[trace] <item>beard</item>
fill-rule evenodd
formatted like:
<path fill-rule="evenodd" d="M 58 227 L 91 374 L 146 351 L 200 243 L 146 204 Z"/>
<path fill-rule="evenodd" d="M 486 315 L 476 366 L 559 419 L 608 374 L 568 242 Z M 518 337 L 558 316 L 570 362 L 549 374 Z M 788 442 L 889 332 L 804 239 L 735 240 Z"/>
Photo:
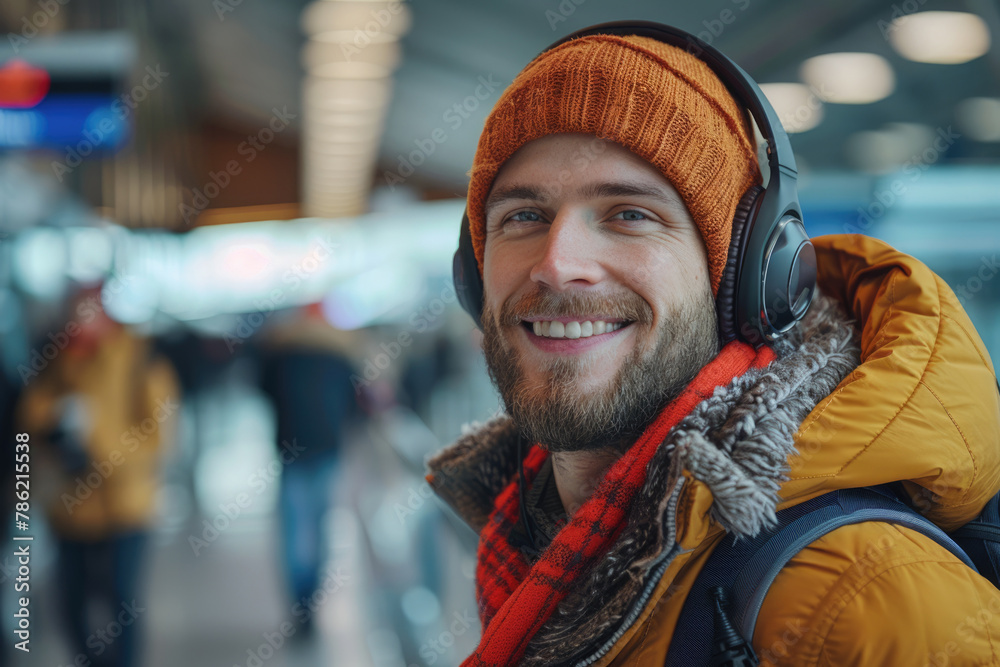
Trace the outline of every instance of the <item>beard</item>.
<path fill-rule="evenodd" d="M 651 306 L 633 291 L 613 294 L 560 294 L 539 286 L 535 291 L 516 300 L 508 299 L 497 314 L 490 307 L 483 310 L 483 347 L 489 375 L 500 394 L 509 415 L 524 437 L 552 452 L 614 450 L 620 453 L 628 450 L 668 403 L 678 396 L 703 367 L 719 353 L 715 304 L 710 292 L 690 296 L 661 317 L 659 328 L 650 332 L 650 345 L 637 336 L 636 348 L 629 352 L 614 378 L 589 393 L 578 386 L 594 361 L 594 350 L 578 357 L 556 357 L 539 368 L 545 377 L 534 383 L 525 378 L 524 359 L 510 342 L 525 318 L 533 316 L 571 316 L 577 313 L 598 313 L 632 322 L 629 326 L 648 327 L 654 322 Z"/>

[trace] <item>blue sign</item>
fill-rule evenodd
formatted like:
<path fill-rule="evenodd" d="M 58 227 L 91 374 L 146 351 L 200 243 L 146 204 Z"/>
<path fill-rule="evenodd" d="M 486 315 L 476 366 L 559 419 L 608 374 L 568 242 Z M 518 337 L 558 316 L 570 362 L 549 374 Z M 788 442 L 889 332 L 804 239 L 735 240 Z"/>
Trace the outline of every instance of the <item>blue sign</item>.
<path fill-rule="evenodd" d="M 129 118 L 133 109 L 120 98 L 96 94 L 56 94 L 48 94 L 41 102 L 30 108 L 0 108 L 0 148 L 18 149 L 41 148 L 53 148 L 62 152 L 84 156 L 94 152 L 113 152 L 125 144 L 130 134 Z"/>

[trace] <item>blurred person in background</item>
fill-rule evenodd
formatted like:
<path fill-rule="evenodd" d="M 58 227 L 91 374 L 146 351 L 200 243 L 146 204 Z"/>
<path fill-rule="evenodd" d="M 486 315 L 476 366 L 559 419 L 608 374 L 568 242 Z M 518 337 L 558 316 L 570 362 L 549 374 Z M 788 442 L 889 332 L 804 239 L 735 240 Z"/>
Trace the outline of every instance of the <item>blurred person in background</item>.
<path fill-rule="evenodd" d="M 59 601 L 74 661 L 86 658 L 91 665 L 125 667 L 139 664 L 141 649 L 139 631 L 148 602 L 141 585 L 150 530 L 157 514 L 156 501 L 164 446 L 170 441 L 180 410 L 180 394 L 171 363 L 156 353 L 151 340 L 137 336 L 108 316 L 101 304 L 101 288 L 84 288 L 72 296 L 64 333 L 68 338 L 64 349 L 33 377 L 29 377 L 18 409 L 19 429 L 29 433 L 42 454 L 38 484 L 59 549 L 57 581 Z"/>
<path fill-rule="evenodd" d="M 919 261 L 861 234 L 812 238 L 818 272 L 801 292 L 790 260 L 784 278 L 791 304 L 805 304 L 775 340 L 735 314 L 736 276 L 762 283 L 761 271 L 738 274 L 739 239 L 762 180 L 746 108 L 701 59 L 682 48 L 632 29 L 576 37 L 542 52 L 514 79 L 488 116 L 474 157 L 456 281 L 475 290 L 462 304 L 482 324 L 485 359 L 508 413 L 474 429 L 429 462 L 428 482 L 479 535 L 475 589 L 483 631 L 478 648 L 463 665 L 758 665 L 813 665 L 997 664 L 1000 614 L 1000 590 L 925 532 L 877 520 L 844 525 L 800 550 L 776 575 L 748 637 L 728 631 L 725 604 L 697 586 L 718 545 L 756 536 L 773 525 L 779 502 L 797 507 L 825 494 L 891 483 L 939 534 L 974 520 L 1000 489 L 1000 409 L 995 376 L 984 345 L 952 290 Z M 674 646 L 703 638 L 701 658 L 673 654 Z M 738 572 L 743 563 L 733 557 L 713 571 Z M 767 195 L 782 178 L 773 162 Z"/>
<path fill-rule="evenodd" d="M 350 335 L 333 327 L 327 322 L 320 303 L 302 307 L 288 320 L 274 326 L 262 335 L 260 387 L 274 405 L 277 424 L 276 445 L 282 466 L 279 495 L 279 509 L 282 534 L 282 555 L 289 595 L 294 603 L 307 601 L 317 591 L 327 555 L 328 536 L 323 527 L 331 502 L 331 494 L 346 425 L 359 412 L 352 380 L 353 367 L 348 362 L 354 346 Z M 302 617 L 301 636 L 308 636 L 314 629 L 312 614 Z"/>

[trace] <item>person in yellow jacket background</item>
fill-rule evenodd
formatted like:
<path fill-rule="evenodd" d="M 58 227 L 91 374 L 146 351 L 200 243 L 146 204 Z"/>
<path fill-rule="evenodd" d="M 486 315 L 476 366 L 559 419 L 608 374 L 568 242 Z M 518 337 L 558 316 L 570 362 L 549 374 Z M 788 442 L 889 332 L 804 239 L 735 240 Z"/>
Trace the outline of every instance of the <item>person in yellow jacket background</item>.
<path fill-rule="evenodd" d="M 63 618 L 75 659 L 82 655 L 94 665 L 134 666 L 139 659 L 138 627 L 147 608 L 140 584 L 148 533 L 155 518 L 163 446 L 170 441 L 180 412 L 180 391 L 174 371 L 168 360 L 153 353 L 151 341 L 136 336 L 105 313 L 98 288 L 83 289 L 71 298 L 65 348 L 34 376 L 26 378 L 26 386 L 18 411 L 20 430 L 29 433 L 44 454 L 44 466 L 37 477 L 38 500 L 45 502 L 47 519 L 59 543 L 58 584 Z"/>
<path fill-rule="evenodd" d="M 748 116 L 713 71 L 690 52 L 646 36 L 597 34 L 566 41 L 536 57 L 511 83 L 486 120 L 470 175 L 467 230 L 483 284 L 481 321 L 487 365 L 507 413 L 475 428 L 428 462 L 430 486 L 480 535 L 475 584 L 483 637 L 465 665 L 664 665 L 688 592 L 714 548 L 727 533 L 751 537 L 774 522 L 775 513 L 831 491 L 899 481 L 920 514 L 950 532 L 974 518 L 1000 489 L 1000 396 L 987 350 L 951 289 L 922 263 L 874 239 L 848 234 L 816 238 L 817 294 L 801 320 L 781 339 L 759 346 L 720 339 L 717 309 L 732 281 L 734 218 L 762 179 Z M 882 521 L 841 527 L 804 548 L 782 569 L 766 597 L 751 640 L 761 665 L 1000 665 L 1000 591 L 936 542 L 908 528 Z"/>

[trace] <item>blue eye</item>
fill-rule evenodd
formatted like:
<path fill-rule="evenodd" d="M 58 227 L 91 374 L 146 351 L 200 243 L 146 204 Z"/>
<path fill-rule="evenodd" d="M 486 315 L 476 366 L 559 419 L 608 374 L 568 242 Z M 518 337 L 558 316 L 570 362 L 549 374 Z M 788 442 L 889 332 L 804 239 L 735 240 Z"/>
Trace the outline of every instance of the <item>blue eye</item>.
<path fill-rule="evenodd" d="M 628 209 L 615 214 L 615 217 L 619 216 L 623 216 L 622 219 L 628 221 L 636 221 L 648 219 L 648 217 L 641 211 L 633 209 Z"/>
<path fill-rule="evenodd" d="M 531 211 L 519 211 L 508 217 L 506 221 L 521 222 L 535 222 L 540 220 L 538 213 Z M 525 215 L 530 216 L 534 216 L 534 218 L 524 219 L 517 216 L 523 216 Z"/>
<path fill-rule="evenodd" d="M 505 225 L 514 222 L 541 222 L 542 218 L 536 211 L 518 211 L 509 215 L 501 224 Z"/>

